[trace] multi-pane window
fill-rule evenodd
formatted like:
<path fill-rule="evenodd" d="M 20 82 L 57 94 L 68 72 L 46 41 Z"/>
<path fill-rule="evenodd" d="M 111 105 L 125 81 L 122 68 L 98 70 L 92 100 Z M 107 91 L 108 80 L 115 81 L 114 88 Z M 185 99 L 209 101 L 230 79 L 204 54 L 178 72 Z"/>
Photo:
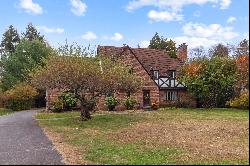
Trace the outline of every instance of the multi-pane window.
<path fill-rule="evenodd" d="M 166 100 L 170 101 L 175 100 L 177 100 L 177 92 L 175 91 L 166 91 Z"/>

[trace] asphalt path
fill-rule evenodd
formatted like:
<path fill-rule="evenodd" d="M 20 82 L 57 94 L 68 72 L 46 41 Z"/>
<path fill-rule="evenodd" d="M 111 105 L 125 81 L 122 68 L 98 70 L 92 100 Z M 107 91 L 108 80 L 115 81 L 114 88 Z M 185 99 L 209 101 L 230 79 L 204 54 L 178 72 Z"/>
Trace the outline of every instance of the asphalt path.
<path fill-rule="evenodd" d="M 26 111 L 17 112 L 9 115 L 0 116 L 0 165 L 62 165 L 64 164 L 61 156 L 54 147 L 50 140 L 46 136 L 41 129 L 38 124 L 34 117 L 34 116 L 38 110 L 30 110 Z"/>

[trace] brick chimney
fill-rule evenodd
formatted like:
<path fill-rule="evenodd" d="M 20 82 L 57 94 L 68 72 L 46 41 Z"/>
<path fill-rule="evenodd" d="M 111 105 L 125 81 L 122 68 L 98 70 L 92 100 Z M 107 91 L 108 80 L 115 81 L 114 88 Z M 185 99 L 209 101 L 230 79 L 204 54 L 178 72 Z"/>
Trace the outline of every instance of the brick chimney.
<path fill-rule="evenodd" d="M 186 43 L 184 43 L 180 45 L 179 46 L 177 49 L 177 58 L 183 61 L 187 60 L 187 47 Z"/>

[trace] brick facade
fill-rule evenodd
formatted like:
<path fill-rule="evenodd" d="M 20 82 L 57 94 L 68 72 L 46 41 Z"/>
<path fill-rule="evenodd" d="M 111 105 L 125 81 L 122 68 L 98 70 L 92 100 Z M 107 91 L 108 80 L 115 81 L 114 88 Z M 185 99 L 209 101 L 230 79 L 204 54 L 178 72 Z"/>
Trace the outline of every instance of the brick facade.
<path fill-rule="evenodd" d="M 46 110 L 49 110 L 53 101 L 59 96 L 60 92 L 59 90 L 55 89 L 47 89 L 46 92 Z"/>
<path fill-rule="evenodd" d="M 143 84 L 142 88 L 135 93 L 130 95 L 133 97 L 137 100 L 137 106 L 138 108 L 142 108 L 143 106 L 143 90 L 149 90 L 150 92 L 150 98 L 151 102 L 157 102 L 155 103 L 159 104 L 159 89 L 155 82 L 152 80 L 150 76 L 140 63 L 136 58 L 130 51 L 128 48 L 122 55 L 121 57 L 123 62 L 128 65 L 133 69 L 133 73 L 137 75 L 141 76 L 142 80 L 143 80 Z M 104 110 L 105 109 L 104 102 L 104 98 L 103 96 L 99 99 L 98 106 L 97 104 L 98 109 Z M 126 95 L 125 93 L 116 93 L 113 95 L 117 98 L 122 100 L 123 99 L 127 96 Z M 120 105 L 115 109 L 119 110 L 123 110 L 126 109 L 122 106 Z"/>

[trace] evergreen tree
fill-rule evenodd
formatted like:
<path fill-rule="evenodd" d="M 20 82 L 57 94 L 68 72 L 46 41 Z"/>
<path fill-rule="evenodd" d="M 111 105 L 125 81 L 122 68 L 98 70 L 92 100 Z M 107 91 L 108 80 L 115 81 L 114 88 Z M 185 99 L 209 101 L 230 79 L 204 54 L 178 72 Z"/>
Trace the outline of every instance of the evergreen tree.
<path fill-rule="evenodd" d="M 44 36 L 39 33 L 41 32 L 38 32 L 36 28 L 31 24 L 33 23 L 29 23 L 26 28 L 26 32 L 21 34 L 24 36 L 22 37 L 30 41 L 32 41 L 36 39 L 41 40 L 39 41 L 44 41 Z"/>
<path fill-rule="evenodd" d="M 166 43 L 164 39 L 163 38 L 162 36 L 161 38 L 157 32 L 156 33 L 150 41 L 150 43 L 148 47 L 148 48 L 155 49 L 165 49 L 166 47 Z"/>
<path fill-rule="evenodd" d="M 167 41 L 166 39 L 166 48 L 165 48 L 169 56 L 173 58 L 177 58 L 177 50 L 175 45 L 177 44 L 172 40 L 171 39 Z"/>
<path fill-rule="evenodd" d="M 12 26 L 14 25 L 10 25 L 8 29 L 3 35 L 3 36 L 0 46 L 2 47 L 1 52 L 10 53 L 14 52 L 17 44 L 20 42 L 20 38 L 18 33 L 16 29 Z"/>
<path fill-rule="evenodd" d="M 175 44 L 175 42 L 174 41 L 170 39 L 171 40 L 164 39 L 162 36 L 161 38 L 157 32 L 156 33 L 152 39 L 150 40 L 150 44 L 148 48 L 155 49 L 165 49 L 168 55 L 173 58 L 177 58 L 177 50 Z"/>

